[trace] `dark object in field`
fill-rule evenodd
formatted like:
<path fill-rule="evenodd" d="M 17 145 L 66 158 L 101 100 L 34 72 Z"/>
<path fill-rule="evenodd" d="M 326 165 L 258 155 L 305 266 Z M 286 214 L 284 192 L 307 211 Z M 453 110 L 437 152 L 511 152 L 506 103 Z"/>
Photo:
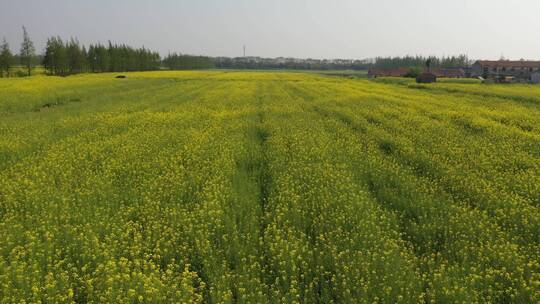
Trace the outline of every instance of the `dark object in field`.
<path fill-rule="evenodd" d="M 416 80 L 417 83 L 433 83 L 437 81 L 437 76 L 430 72 L 424 72 L 417 77 Z"/>
<path fill-rule="evenodd" d="M 124 75 L 119 75 L 114 78 L 120 79 L 123 79 L 128 78 Z"/>
<path fill-rule="evenodd" d="M 495 82 L 501 84 L 508 84 L 516 82 L 516 77 L 512 76 L 500 76 L 495 78 Z"/>

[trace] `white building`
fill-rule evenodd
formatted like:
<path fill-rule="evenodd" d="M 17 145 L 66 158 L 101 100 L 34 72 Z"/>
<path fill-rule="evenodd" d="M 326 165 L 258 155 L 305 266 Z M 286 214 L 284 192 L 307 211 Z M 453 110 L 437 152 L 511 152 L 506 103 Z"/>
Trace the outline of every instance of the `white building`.
<path fill-rule="evenodd" d="M 540 84 L 540 72 L 536 73 L 533 73 L 531 76 L 531 82 L 535 84 Z"/>

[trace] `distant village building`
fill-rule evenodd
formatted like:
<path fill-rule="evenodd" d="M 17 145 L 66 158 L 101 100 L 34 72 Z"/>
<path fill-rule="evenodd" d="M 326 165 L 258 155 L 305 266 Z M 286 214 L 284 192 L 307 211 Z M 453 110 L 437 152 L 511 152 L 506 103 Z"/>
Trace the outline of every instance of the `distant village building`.
<path fill-rule="evenodd" d="M 531 75 L 531 82 L 535 84 L 540 84 L 540 72 L 536 72 Z"/>
<path fill-rule="evenodd" d="M 403 77 L 408 73 L 410 69 L 408 68 L 404 68 L 384 69 L 375 69 L 371 68 L 368 72 L 368 78 L 387 77 Z"/>
<path fill-rule="evenodd" d="M 519 61 L 510 61 L 506 60 L 492 61 L 485 61 L 481 60 L 474 63 L 471 70 L 471 77 L 479 77 L 495 79 L 500 79 L 506 77 L 514 77 L 523 80 L 532 81 L 532 75 L 536 73 L 540 73 L 540 61 L 527 61 L 523 60 Z"/>
<path fill-rule="evenodd" d="M 368 78 L 387 77 L 404 77 L 410 72 L 411 68 L 396 68 L 392 69 L 369 69 L 368 74 Z M 437 78 L 463 78 L 468 76 L 464 68 L 433 68 L 430 73 L 434 74 Z"/>
<path fill-rule="evenodd" d="M 466 69 L 462 68 L 434 68 L 430 71 L 438 78 L 462 78 L 467 77 Z"/>

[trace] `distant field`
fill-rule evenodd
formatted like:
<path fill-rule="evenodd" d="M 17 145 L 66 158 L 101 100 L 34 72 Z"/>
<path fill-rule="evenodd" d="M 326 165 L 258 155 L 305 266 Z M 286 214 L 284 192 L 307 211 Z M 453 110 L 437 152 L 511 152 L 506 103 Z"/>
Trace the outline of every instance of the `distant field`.
<path fill-rule="evenodd" d="M 314 71 L 311 73 L 316 73 L 324 75 L 334 76 L 338 76 L 356 78 L 366 78 L 369 71 L 365 70 L 329 70 L 327 71 Z"/>
<path fill-rule="evenodd" d="M 116 74 L 79 75 L 63 78 L 41 76 L 0 80 L 0 303 L 171 303 L 540 303 L 540 85 L 484 85 L 470 81 L 448 81 L 422 86 L 408 80 L 386 79 L 369 80 L 332 77 L 310 73 L 236 72 L 164 72 L 126 73 L 127 79 L 115 79 Z"/>
<path fill-rule="evenodd" d="M 26 68 L 22 66 L 16 65 L 17 66 L 12 66 L 10 69 L 10 76 L 12 77 L 16 77 L 27 76 L 27 72 Z M 45 70 L 43 66 L 36 66 L 32 68 L 31 76 L 32 75 L 41 75 L 45 74 Z"/>
<path fill-rule="evenodd" d="M 254 69 L 215 69 L 210 71 L 233 72 L 239 72 L 248 73 L 252 72 L 265 73 L 292 73 L 313 74 L 317 74 L 329 76 L 335 76 L 355 78 L 367 78 L 368 70 L 313 70 L 279 69 L 262 69 L 258 70 Z"/>

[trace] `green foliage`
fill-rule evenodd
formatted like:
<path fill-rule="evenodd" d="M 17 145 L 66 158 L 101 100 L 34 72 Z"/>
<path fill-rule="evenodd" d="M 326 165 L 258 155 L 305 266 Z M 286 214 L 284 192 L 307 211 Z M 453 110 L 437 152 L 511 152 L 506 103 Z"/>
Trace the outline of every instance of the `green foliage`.
<path fill-rule="evenodd" d="M 19 57 L 22 65 L 26 67 L 27 71 L 27 75 L 30 76 L 31 74 L 32 69 L 34 65 L 35 49 L 33 42 L 31 41 L 26 29 L 26 27 L 22 26 L 23 32 L 23 43 L 22 41 Z"/>
<path fill-rule="evenodd" d="M 69 59 L 68 65 L 70 74 L 75 74 L 80 73 L 85 71 L 87 65 L 86 50 L 83 45 L 82 49 L 78 41 L 78 40 L 72 38 L 69 43 L 65 46 L 67 50 L 67 56 Z"/>
<path fill-rule="evenodd" d="M 322 76 L 315 74 L 207 71 L 191 72 L 165 71 L 127 74 L 121 82 L 108 74 L 89 74 L 66 77 L 0 78 L 0 303 L 516 303 L 540 303 L 540 87 L 526 85 L 488 86 L 477 83 L 440 82 L 418 89 L 410 79 L 383 82 Z"/>
<path fill-rule="evenodd" d="M 198 56 L 184 55 L 173 53 L 175 54 L 170 54 L 165 58 L 163 59 L 162 64 L 163 66 L 172 70 L 185 70 L 208 69 L 215 68 L 215 64 L 213 59 L 209 57 L 202 56 Z"/>
<path fill-rule="evenodd" d="M 49 71 L 49 73 L 53 75 L 66 76 L 70 69 L 70 57 L 69 59 L 66 46 L 60 37 L 53 37 L 48 39 L 47 43 L 43 62 L 45 69 Z"/>
<path fill-rule="evenodd" d="M 68 42 L 64 43 L 60 37 L 53 37 L 48 40 L 43 61 L 45 67 L 51 75 L 65 76 L 85 72 L 116 72 L 157 70 L 160 66 L 160 57 L 158 53 L 152 52 L 144 48 L 139 49 L 135 49 L 125 45 L 120 45 L 109 43 L 108 49 L 100 44 L 94 45 L 90 45 L 87 51 L 85 46 L 81 46 L 76 39 L 72 39 Z"/>
<path fill-rule="evenodd" d="M 429 60 L 432 68 L 468 67 L 471 63 L 466 55 L 460 55 L 458 56 L 441 57 L 429 56 L 430 57 L 418 56 L 388 57 L 378 57 L 371 59 L 358 60 L 334 59 L 336 60 L 320 59 L 278 58 L 244 57 L 238 57 L 234 58 L 224 57 L 219 57 L 215 58 L 215 64 L 217 68 L 234 69 L 252 69 L 259 70 L 270 69 L 274 70 L 278 69 L 293 70 L 317 70 L 321 71 L 334 70 L 354 70 L 356 71 L 367 70 L 371 68 L 386 69 L 408 67 L 425 67 L 426 62 Z"/>
<path fill-rule="evenodd" d="M 423 72 L 422 68 L 416 67 L 411 67 L 405 75 L 405 77 L 410 78 L 417 78 Z"/>
<path fill-rule="evenodd" d="M 10 50 L 9 45 L 6 40 L 7 39 L 3 38 L 3 42 L 0 46 L 0 78 L 5 77 L 3 76 L 9 77 L 10 75 L 10 69 L 14 62 L 14 58 Z"/>
<path fill-rule="evenodd" d="M 415 67 L 425 67 L 427 62 L 429 62 L 431 67 L 435 68 L 436 67 L 446 68 L 453 67 L 466 67 L 471 65 L 470 61 L 466 55 L 458 55 L 460 56 L 439 57 L 431 56 L 427 57 L 423 56 L 414 56 L 392 57 L 379 57 L 375 58 L 375 62 L 373 65 L 373 67 L 386 69 L 384 68 Z"/>

